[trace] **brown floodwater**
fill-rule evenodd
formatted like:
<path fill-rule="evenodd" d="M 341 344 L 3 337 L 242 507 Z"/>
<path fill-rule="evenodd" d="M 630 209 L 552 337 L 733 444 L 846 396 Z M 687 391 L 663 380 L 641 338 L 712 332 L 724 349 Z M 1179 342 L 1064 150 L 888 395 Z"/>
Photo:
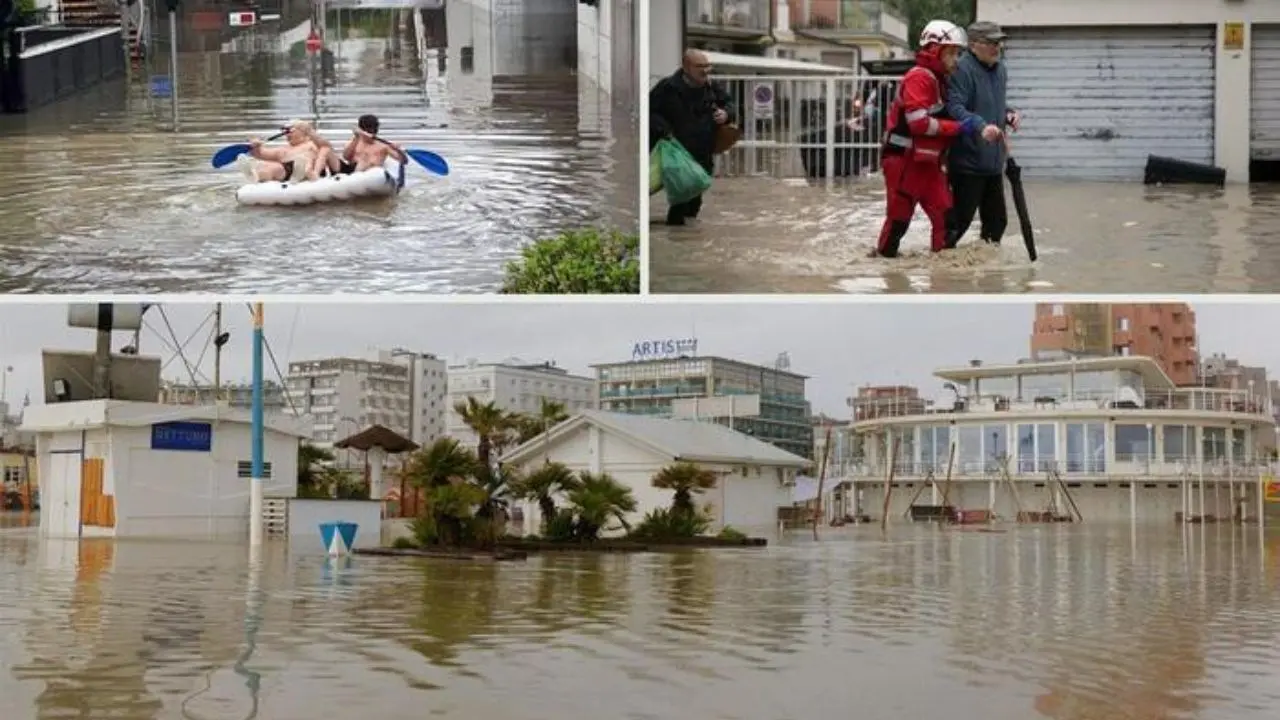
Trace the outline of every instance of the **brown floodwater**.
<path fill-rule="evenodd" d="M 338 561 L 271 543 L 253 566 L 243 546 L 163 542 L 43 542 L 11 517 L 0 533 L 0 688 L 5 720 L 196 718 L 290 720 L 357 706 L 364 716 L 388 720 L 434 717 L 474 720 L 560 720 L 587 712 L 636 719 L 808 720 L 817 717 L 917 718 L 949 715 L 997 720 L 1175 719 L 1255 720 L 1274 719 L 1280 688 L 1280 535 L 1263 538 L 1255 527 L 1130 528 L 1038 526 L 988 534 L 912 527 L 827 530 L 816 544 L 804 533 L 767 549 L 618 556 L 580 555 L 497 564 L 357 557 Z"/>
<path fill-rule="evenodd" d="M 271 27 L 266 25 L 248 42 L 220 49 L 217 38 L 204 38 L 205 53 L 185 48 L 180 55 L 177 124 L 168 99 L 151 97 L 149 77 L 168 74 L 166 44 L 129 81 L 110 84 L 24 116 L 0 116 L 0 143 L 5 149 L 5 178 L 0 209 L 0 292 L 474 293 L 499 289 L 505 265 L 533 240 L 566 230 L 606 223 L 633 232 L 639 216 L 636 118 L 572 71 L 574 47 L 527 46 L 509 37 L 492 53 L 513 55 L 523 63 L 498 75 L 490 61 L 461 62 L 440 38 L 420 48 L 411 29 L 379 37 L 377 28 L 332 44 L 332 71 L 322 72 L 295 47 L 277 48 Z M 215 172 L 209 162 L 216 148 L 273 133 L 290 118 L 310 119 L 332 143 L 346 142 L 358 114 L 378 113 L 384 136 L 407 147 L 437 151 L 452 165 L 448 179 L 411 168 L 405 191 L 396 199 L 292 208 L 238 206 L 233 196 L 242 179 L 234 167 Z M 485 33 L 487 26 L 455 28 L 457 35 Z"/>
<path fill-rule="evenodd" d="M 719 178 L 710 192 L 700 220 L 679 229 L 665 226 L 666 201 L 655 195 L 651 208 L 651 292 L 662 293 L 1280 293 L 1280 190 L 1277 186 L 1231 187 L 1222 190 L 1193 187 L 1146 187 L 1136 184 L 1025 182 L 1039 257 L 1037 264 L 1029 262 L 1010 200 L 1011 224 L 1001 248 L 979 245 L 977 221 L 957 252 L 933 256 L 928 251 L 929 222 L 919 212 L 903 245 L 903 256 L 893 260 L 868 258 L 883 219 L 883 187 L 877 178 L 832 183 L 760 178 Z"/>

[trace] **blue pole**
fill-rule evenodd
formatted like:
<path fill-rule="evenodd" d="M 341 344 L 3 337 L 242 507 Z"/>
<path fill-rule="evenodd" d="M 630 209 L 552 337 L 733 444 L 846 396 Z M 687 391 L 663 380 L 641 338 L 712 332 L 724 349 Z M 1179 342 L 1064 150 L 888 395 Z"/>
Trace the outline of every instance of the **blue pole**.
<path fill-rule="evenodd" d="M 252 407 L 251 412 L 252 434 L 252 476 L 255 482 L 262 482 L 264 468 L 264 408 L 263 385 L 263 347 L 264 343 L 263 330 L 263 303 L 255 303 L 253 315 L 254 319 L 252 361 Z"/>
<path fill-rule="evenodd" d="M 263 355 L 264 338 L 263 333 L 264 313 L 263 304 L 259 302 L 253 305 L 252 380 L 251 431 L 251 461 L 252 471 L 250 505 L 250 546 L 261 546 L 263 533 L 264 440 Z"/>

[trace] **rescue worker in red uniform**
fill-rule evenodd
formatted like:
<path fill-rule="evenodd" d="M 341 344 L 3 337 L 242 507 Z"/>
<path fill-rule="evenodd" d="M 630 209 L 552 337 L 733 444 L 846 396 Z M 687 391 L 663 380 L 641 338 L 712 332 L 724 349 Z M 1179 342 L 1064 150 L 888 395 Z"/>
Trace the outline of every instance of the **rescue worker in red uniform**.
<path fill-rule="evenodd" d="M 975 116 L 961 123 L 950 119 L 945 115 L 946 77 L 956 66 L 958 55 L 967 44 L 963 29 L 945 20 L 935 20 L 926 25 L 921 34 L 915 65 L 904 76 L 887 116 L 891 125 L 884 139 L 881 167 L 886 185 L 886 216 L 874 255 L 889 258 L 895 257 L 918 204 L 932 222 L 931 251 L 939 252 L 946 248 L 946 214 L 952 202 L 945 170 L 945 151 L 955 136 L 982 132 L 985 137 L 989 134 Z"/>

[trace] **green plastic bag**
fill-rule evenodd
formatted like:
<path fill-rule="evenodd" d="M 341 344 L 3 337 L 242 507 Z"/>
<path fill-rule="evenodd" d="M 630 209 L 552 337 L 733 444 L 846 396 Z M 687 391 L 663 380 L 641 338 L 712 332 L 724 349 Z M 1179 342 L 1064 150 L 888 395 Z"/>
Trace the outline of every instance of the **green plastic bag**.
<path fill-rule="evenodd" d="M 649 178 L 650 194 L 651 196 L 660 192 L 663 188 L 661 151 L 659 147 L 655 147 L 650 156 Z"/>
<path fill-rule="evenodd" d="M 712 185 L 712 178 L 697 162 L 677 140 L 665 139 L 659 142 L 656 149 L 660 156 L 662 185 L 666 191 L 669 204 L 674 205 L 685 203 L 704 193 Z"/>

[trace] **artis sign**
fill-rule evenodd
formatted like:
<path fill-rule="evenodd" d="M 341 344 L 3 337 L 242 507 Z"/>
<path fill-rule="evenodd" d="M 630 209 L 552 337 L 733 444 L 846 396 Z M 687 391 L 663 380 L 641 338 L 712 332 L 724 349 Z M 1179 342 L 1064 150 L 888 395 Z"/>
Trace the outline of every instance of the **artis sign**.
<path fill-rule="evenodd" d="M 694 356 L 697 351 L 697 339 L 693 338 L 686 339 L 672 339 L 636 342 L 633 347 L 632 356 L 632 361 L 639 361 Z"/>

